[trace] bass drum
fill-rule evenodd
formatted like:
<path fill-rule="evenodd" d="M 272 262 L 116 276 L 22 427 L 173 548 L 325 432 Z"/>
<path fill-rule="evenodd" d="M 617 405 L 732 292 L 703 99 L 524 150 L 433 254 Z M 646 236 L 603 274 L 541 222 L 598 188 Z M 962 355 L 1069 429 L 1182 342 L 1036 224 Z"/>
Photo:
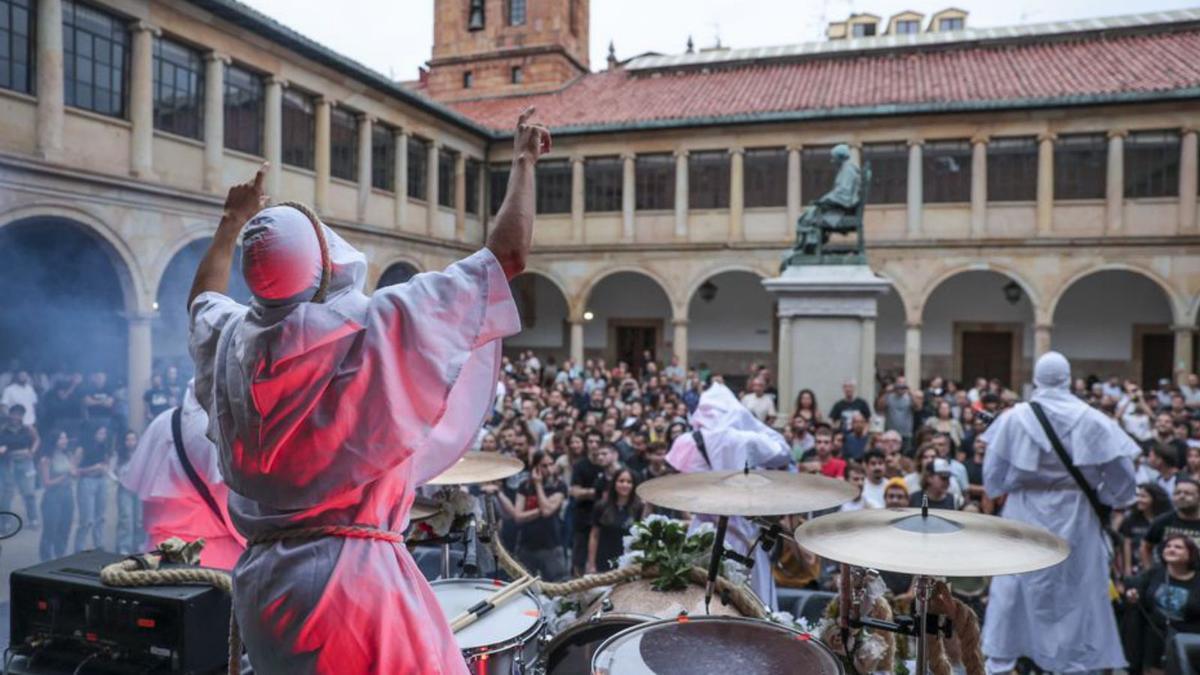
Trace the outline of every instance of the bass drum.
<path fill-rule="evenodd" d="M 688 675 L 734 671 L 739 675 L 778 675 L 785 673 L 812 675 L 844 675 L 842 665 L 830 649 L 813 637 L 774 623 L 755 619 L 716 617 L 681 617 L 633 626 L 612 637 L 602 644 L 593 658 L 590 672 L 596 675 Z"/>
<path fill-rule="evenodd" d="M 540 605 L 532 593 L 526 590 L 459 631 L 454 636 L 471 673 L 475 675 L 512 675 L 526 672 L 536 664 L 540 646 L 540 637 L 545 627 Z M 434 581 L 430 584 L 444 615 L 448 621 L 500 590 L 504 584 L 486 579 L 447 579 Z"/>

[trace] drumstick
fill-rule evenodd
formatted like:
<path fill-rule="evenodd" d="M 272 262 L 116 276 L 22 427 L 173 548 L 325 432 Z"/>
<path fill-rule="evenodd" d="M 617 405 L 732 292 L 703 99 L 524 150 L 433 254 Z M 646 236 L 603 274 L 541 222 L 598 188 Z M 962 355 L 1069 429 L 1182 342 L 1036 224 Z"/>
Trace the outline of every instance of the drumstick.
<path fill-rule="evenodd" d="M 540 577 L 532 577 L 526 576 L 510 584 L 454 618 L 450 623 L 452 632 L 456 632 L 470 625 L 488 612 L 506 602 L 538 581 Z"/>

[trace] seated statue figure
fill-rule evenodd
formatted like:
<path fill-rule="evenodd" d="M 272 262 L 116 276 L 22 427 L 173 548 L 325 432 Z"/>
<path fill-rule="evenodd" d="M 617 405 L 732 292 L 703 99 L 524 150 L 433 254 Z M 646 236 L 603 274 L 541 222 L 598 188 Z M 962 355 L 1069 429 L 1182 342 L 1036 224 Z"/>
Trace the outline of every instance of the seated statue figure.
<path fill-rule="evenodd" d="M 803 212 L 796 225 L 796 242 L 794 250 L 798 254 L 809 256 L 816 255 L 829 237 L 829 233 L 848 229 L 841 226 L 848 217 L 854 214 L 861 198 L 860 191 L 860 169 L 851 159 L 850 148 L 845 144 L 838 144 L 831 149 L 831 158 L 839 167 L 832 189 L 816 200 Z"/>

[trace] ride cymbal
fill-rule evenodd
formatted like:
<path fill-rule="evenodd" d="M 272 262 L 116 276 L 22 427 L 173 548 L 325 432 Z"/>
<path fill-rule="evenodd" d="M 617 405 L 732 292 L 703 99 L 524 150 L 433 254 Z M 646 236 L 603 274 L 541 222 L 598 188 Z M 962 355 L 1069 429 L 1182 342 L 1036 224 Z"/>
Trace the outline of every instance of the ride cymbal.
<path fill-rule="evenodd" d="M 829 560 L 885 571 L 931 576 L 973 577 L 1023 573 L 1057 565 L 1069 555 L 1070 547 L 1064 540 L 1039 527 L 988 515 L 936 509 L 923 516 L 920 508 L 891 508 L 835 513 L 810 520 L 795 530 L 796 541 L 805 549 Z"/>
<path fill-rule="evenodd" d="M 437 514 L 442 510 L 436 502 L 418 497 L 414 502 L 409 513 L 409 519 L 411 523 L 414 523 L 429 519 Z"/>
<path fill-rule="evenodd" d="M 486 483 L 505 479 L 524 470 L 524 463 L 515 458 L 495 452 L 468 452 L 456 463 L 441 474 L 428 481 L 427 485 L 452 485 Z"/>
<path fill-rule="evenodd" d="M 772 516 L 802 513 L 831 508 L 853 500 L 858 490 L 848 482 L 817 475 L 770 471 L 754 470 L 750 471 L 718 471 L 668 475 L 647 481 L 638 486 L 637 493 L 641 499 L 659 507 L 699 514 L 722 516 Z"/>

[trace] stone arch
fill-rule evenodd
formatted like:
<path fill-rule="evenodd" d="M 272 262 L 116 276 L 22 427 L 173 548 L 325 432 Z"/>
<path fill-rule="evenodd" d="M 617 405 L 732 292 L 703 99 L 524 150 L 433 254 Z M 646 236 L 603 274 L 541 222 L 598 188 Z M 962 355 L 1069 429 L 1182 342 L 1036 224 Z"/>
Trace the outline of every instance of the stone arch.
<path fill-rule="evenodd" d="M 75 206 L 52 203 L 39 203 L 25 205 L 0 213 L 0 229 L 19 224 L 38 218 L 48 218 L 69 222 L 95 239 L 112 263 L 121 285 L 125 312 L 152 312 L 152 299 L 147 292 L 148 288 L 142 267 L 126 240 L 102 219 L 88 211 Z"/>
<path fill-rule="evenodd" d="M 1045 319 L 1052 321 L 1061 300 L 1072 287 L 1081 280 L 1094 274 L 1111 271 L 1129 272 L 1143 277 L 1154 283 L 1162 292 L 1171 310 L 1173 324 L 1188 324 L 1188 316 L 1195 317 L 1195 313 L 1186 308 L 1186 298 L 1181 297 L 1167 280 L 1149 269 L 1131 264 L 1114 262 L 1089 267 L 1076 273 L 1068 278 L 1056 289 L 1046 307 Z M 1200 297 L 1195 301 L 1200 304 Z"/>
<path fill-rule="evenodd" d="M 188 343 L 189 322 L 187 299 L 196 270 L 211 244 L 212 239 L 209 232 L 192 232 L 192 237 L 179 240 L 172 248 L 167 250 L 170 254 L 158 273 L 154 294 L 154 315 L 151 334 L 153 357 L 159 366 L 170 365 L 181 366 L 185 372 L 189 370 Z M 237 302 L 245 304 L 250 302 L 251 294 L 245 283 L 241 270 L 241 248 L 234 248 L 229 284 L 225 294 Z"/>
<path fill-rule="evenodd" d="M 927 287 L 921 301 L 921 314 L 908 314 L 908 325 L 920 330 L 920 373 L 923 381 L 939 376 L 966 383 L 978 377 L 999 379 L 1005 386 L 1016 389 L 1027 382 L 1037 347 L 1035 340 L 1035 327 L 1038 315 L 1038 297 L 1031 293 L 1031 284 L 1006 269 L 990 265 L 973 265 L 943 274 Z M 1014 284 L 1021 290 L 1009 297 L 1009 287 Z"/>
<path fill-rule="evenodd" d="M 1044 300 L 1035 285 L 1031 283 L 1018 271 L 1006 265 L 1002 265 L 991 262 L 976 262 L 968 265 L 953 267 L 943 272 L 929 282 L 914 295 L 910 295 L 909 299 L 913 304 L 906 303 L 906 310 L 910 322 L 919 322 L 924 314 L 929 299 L 945 282 L 958 275 L 970 272 L 992 272 L 1009 278 L 1019 286 L 1032 305 L 1035 320 L 1041 316 L 1040 311 L 1045 305 Z"/>
<path fill-rule="evenodd" d="M 1077 376 L 1118 377 L 1132 379 L 1147 387 L 1154 386 L 1159 378 L 1172 378 L 1176 367 L 1174 355 L 1177 344 L 1173 328 L 1181 323 L 1180 316 L 1186 316 L 1186 309 L 1166 281 L 1139 267 L 1122 264 L 1112 264 L 1092 267 L 1071 277 L 1061 287 L 1055 297 L 1049 324 L 1052 348 L 1063 353 L 1070 359 Z"/>
<path fill-rule="evenodd" d="M 576 301 L 571 305 L 579 310 L 580 316 L 572 316 L 573 320 L 579 319 L 584 311 L 592 293 L 605 279 L 619 273 L 628 272 L 637 274 L 647 277 L 653 281 L 665 295 L 672 310 L 673 318 L 686 318 L 686 305 L 680 307 L 672 286 L 656 271 L 651 268 L 632 265 L 618 265 L 605 268 L 592 275 L 583 285 L 575 297 Z"/>
<path fill-rule="evenodd" d="M 775 298 L 762 284 L 763 275 L 760 270 L 743 265 L 726 265 L 712 270 L 694 282 L 687 294 L 686 335 L 677 328 L 675 340 L 686 339 L 686 362 L 689 366 L 702 364 L 713 372 L 724 376 L 727 383 L 737 391 L 743 388 L 753 365 L 764 365 L 772 372 L 776 371 L 778 349 L 775 316 Z M 705 284 L 710 283 L 711 295 L 705 295 Z"/>
<path fill-rule="evenodd" d="M 376 290 L 381 287 L 405 282 L 413 276 L 423 272 L 422 266 L 412 258 L 402 257 L 393 260 L 382 267 L 379 276 L 375 281 Z"/>
<path fill-rule="evenodd" d="M 541 270 L 527 269 L 508 282 L 521 319 L 521 332 L 505 340 L 505 349 L 515 351 L 533 349 L 543 360 L 552 355 L 561 362 L 569 357 L 569 319 L 571 312 L 570 299 L 557 279 Z"/>
<path fill-rule="evenodd" d="M 664 361 L 667 354 L 674 351 L 673 319 L 683 318 L 666 285 L 655 273 L 637 267 L 609 269 L 597 275 L 584 287 L 579 304 L 585 356 L 601 356 L 612 364 L 625 360 L 637 374 L 644 366 L 643 352 L 650 351 L 656 361 Z M 596 293 L 606 287 L 606 292 Z"/>
<path fill-rule="evenodd" d="M 910 292 L 898 283 L 893 275 L 877 272 L 877 275 L 889 282 L 889 290 L 877 298 L 875 337 L 875 361 L 877 377 L 880 373 L 890 375 L 903 374 L 904 368 L 906 329 L 910 319 Z M 866 388 L 866 382 L 859 385 Z"/>
<path fill-rule="evenodd" d="M 683 297 L 685 307 L 690 307 L 692 300 L 700 287 L 708 280 L 719 275 L 731 272 L 744 272 L 756 276 L 760 279 L 770 278 L 763 270 L 752 265 L 733 263 L 702 271 L 691 281 Z"/>

